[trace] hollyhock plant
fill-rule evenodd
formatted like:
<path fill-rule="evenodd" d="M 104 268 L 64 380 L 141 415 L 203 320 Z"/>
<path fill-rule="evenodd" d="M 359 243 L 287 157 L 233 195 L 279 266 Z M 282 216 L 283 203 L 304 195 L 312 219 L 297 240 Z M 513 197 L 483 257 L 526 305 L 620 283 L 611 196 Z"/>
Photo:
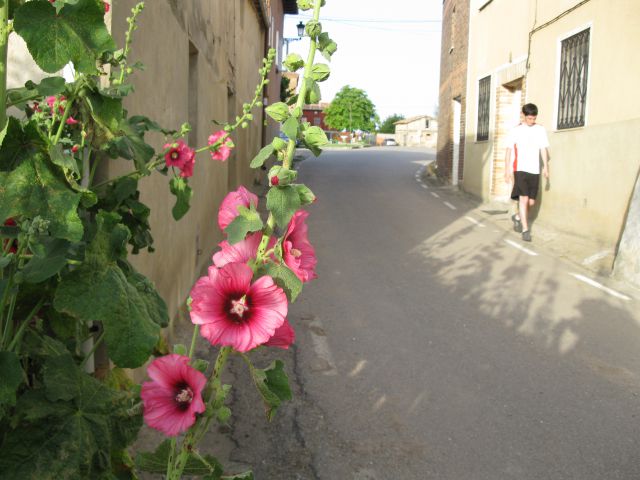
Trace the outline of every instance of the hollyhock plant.
<path fill-rule="evenodd" d="M 7 248 L 8 245 L 9 247 L 8 253 L 16 253 L 17 251 L 17 240 L 5 240 L 2 245 L 3 249 Z M 16 226 L 17 224 L 13 218 L 9 218 L 4 222 L 4 226 Z"/>
<path fill-rule="evenodd" d="M 230 346 L 243 353 L 267 342 L 273 337 L 277 329 L 284 324 L 288 309 L 287 299 L 283 290 L 275 284 L 271 277 L 264 276 L 251 283 L 253 272 L 249 266 L 239 263 L 229 263 L 221 268 L 211 266 L 208 271 L 208 275 L 199 279 L 194 286 L 190 294 L 192 300 L 190 315 L 193 323 L 201 326 L 201 335 L 213 345 Z"/>
<path fill-rule="evenodd" d="M 239 215 L 238 208 L 240 205 L 248 208 L 252 205 L 257 208 L 258 202 L 258 197 L 254 194 L 250 192 L 244 187 L 240 186 L 237 190 L 229 193 L 223 200 L 220 206 L 218 214 L 218 223 L 221 230 L 223 230 Z"/>
<path fill-rule="evenodd" d="M 58 99 L 56 96 L 50 96 L 46 97 L 46 102 L 49 107 L 49 108 L 53 115 L 53 112 L 56 101 L 58 102 L 58 112 L 61 116 L 64 112 L 64 105 L 63 103 L 66 99 L 66 97 L 61 95 Z"/>
<path fill-rule="evenodd" d="M 264 345 L 267 346 L 272 346 L 284 349 L 288 349 L 290 345 L 294 343 L 295 339 L 295 331 L 287 319 L 282 326 L 277 329 L 274 334 Z"/>
<path fill-rule="evenodd" d="M 213 160 L 222 161 L 222 162 L 226 161 L 229 157 L 231 153 L 233 147 L 233 143 L 230 139 L 226 138 L 218 148 L 210 153 Z M 221 130 L 209 136 L 208 140 L 208 144 L 212 145 L 219 141 L 223 136 L 228 134 L 222 130 Z"/>
<path fill-rule="evenodd" d="M 185 356 L 176 354 L 170 354 L 154 360 L 146 370 L 152 381 L 143 383 L 140 395 L 143 401 L 145 422 L 151 427 L 160 431 L 168 436 L 176 436 L 185 431 L 195 423 L 196 415 L 205 411 L 205 405 L 202 399 L 202 391 L 206 384 L 206 377 L 200 372 L 189 365 L 189 358 Z"/>
<path fill-rule="evenodd" d="M 178 140 L 177 142 L 165 144 L 163 148 L 168 150 L 165 154 L 165 161 L 167 166 L 173 166 L 180 169 L 182 177 L 191 177 L 193 174 L 193 169 L 195 161 L 195 151 L 186 145 L 183 140 Z"/>
<path fill-rule="evenodd" d="M 290 221 L 283 239 L 283 259 L 285 263 L 298 277 L 303 282 L 307 282 L 317 277 L 315 270 L 317 262 L 314 248 L 308 240 L 308 227 L 305 222 L 309 214 L 306 210 L 297 210 Z"/>
<path fill-rule="evenodd" d="M 69 116 L 66 121 L 65 123 L 68 125 L 75 125 L 79 123 L 77 120 L 70 116 Z"/>

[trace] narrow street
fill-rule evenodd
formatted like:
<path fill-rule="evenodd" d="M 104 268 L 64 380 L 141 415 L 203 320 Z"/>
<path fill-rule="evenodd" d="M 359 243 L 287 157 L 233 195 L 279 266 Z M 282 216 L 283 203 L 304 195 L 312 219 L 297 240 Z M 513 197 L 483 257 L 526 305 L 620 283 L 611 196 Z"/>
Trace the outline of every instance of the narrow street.
<path fill-rule="evenodd" d="M 387 147 L 346 151 L 333 149 L 299 164 L 300 178 L 315 192 L 319 200 L 310 208 L 309 235 L 318 255 L 318 279 L 307 285 L 297 302 L 290 307 L 289 318 L 297 333 L 295 349 L 262 354 L 266 363 L 277 357 L 285 360 L 296 398 L 282 407 L 272 424 L 266 422 L 239 360 L 232 363 L 234 389 L 231 460 L 252 466 L 257 480 L 294 479 L 349 480 L 433 479 L 461 480 L 640 479 L 640 396 L 640 313 L 637 299 L 587 283 L 588 272 L 537 249 L 535 240 L 524 246 L 517 234 L 496 227 L 469 199 L 418 181 L 417 174 L 434 152 Z"/>

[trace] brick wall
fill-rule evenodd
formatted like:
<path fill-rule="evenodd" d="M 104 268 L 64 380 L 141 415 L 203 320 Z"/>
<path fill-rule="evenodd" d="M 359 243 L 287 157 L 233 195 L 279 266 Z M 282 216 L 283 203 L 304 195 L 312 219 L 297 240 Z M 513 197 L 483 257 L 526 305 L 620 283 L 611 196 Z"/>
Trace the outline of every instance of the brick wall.
<path fill-rule="evenodd" d="M 469 11 L 469 0 L 443 0 L 443 14 L 441 52 L 439 106 L 438 119 L 437 162 L 437 175 L 447 182 L 452 183 L 453 151 L 454 146 L 453 137 L 453 125 L 454 115 L 452 101 L 457 98 L 461 103 L 460 148 L 458 174 L 458 180 L 462 180 L 464 157 L 466 101 L 467 66 Z"/>

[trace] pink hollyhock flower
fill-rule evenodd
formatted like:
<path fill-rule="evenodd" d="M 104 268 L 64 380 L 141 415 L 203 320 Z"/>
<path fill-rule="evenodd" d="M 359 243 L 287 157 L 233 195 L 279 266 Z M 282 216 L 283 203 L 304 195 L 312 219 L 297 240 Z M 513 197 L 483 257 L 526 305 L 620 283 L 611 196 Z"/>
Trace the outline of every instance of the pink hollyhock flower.
<path fill-rule="evenodd" d="M 232 141 L 228 137 L 223 142 L 215 151 L 211 151 L 211 155 L 212 159 L 224 162 L 229 158 L 233 145 Z M 208 140 L 208 144 L 212 145 L 218 141 L 222 137 L 227 133 L 221 130 L 209 136 Z"/>
<path fill-rule="evenodd" d="M 268 276 L 259 277 L 252 285 L 253 272 L 249 266 L 239 263 L 229 263 L 219 269 L 212 265 L 208 271 L 208 276 L 202 277 L 197 281 L 190 294 L 192 299 L 190 316 L 192 323 L 201 325 L 201 335 L 213 345 L 231 346 L 239 352 L 246 352 L 265 343 L 274 336 L 275 332 L 285 321 L 288 309 L 286 296 L 283 290 L 275 284 L 272 278 Z"/>
<path fill-rule="evenodd" d="M 222 249 L 215 253 L 212 258 L 214 265 L 220 268 L 229 263 L 246 263 L 250 260 L 256 258 L 258 250 L 262 237 L 262 232 L 255 232 L 250 234 L 243 240 L 235 244 L 231 245 L 226 241 L 222 241 L 219 245 Z M 272 248 L 276 244 L 276 239 L 271 237 L 266 249 Z"/>
<path fill-rule="evenodd" d="M 180 169 L 182 177 L 191 177 L 193 174 L 193 169 L 195 162 L 195 151 L 186 145 L 182 140 L 178 140 L 176 143 L 165 144 L 163 148 L 168 150 L 165 154 L 165 161 L 167 166 L 174 166 Z"/>
<path fill-rule="evenodd" d="M 108 13 L 110 9 L 110 4 L 108 2 L 104 1 L 103 2 L 105 10 L 105 13 Z"/>
<path fill-rule="evenodd" d="M 195 415 L 205 411 L 205 405 L 202 399 L 202 391 L 206 384 L 206 377 L 200 372 L 189 365 L 189 357 L 176 354 L 170 354 L 154 360 L 146 370 L 152 381 L 142 384 L 141 395 L 144 408 L 143 415 L 146 423 L 151 427 L 160 431 L 168 436 L 176 436 L 185 431 L 195 423 Z"/>
<path fill-rule="evenodd" d="M 285 263 L 298 277 L 303 282 L 307 282 L 317 277 L 315 270 L 317 262 L 314 248 L 308 240 L 308 227 L 305 222 L 309 214 L 306 210 L 297 210 L 290 221 L 283 239 L 283 259 Z"/>
<path fill-rule="evenodd" d="M 295 331 L 286 319 L 282 326 L 277 329 L 274 334 L 264 345 L 267 346 L 272 346 L 284 349 L 288 349 L 290 345 L 294 343 L 295 339 Z"/>
<path fill-rule="evenodd" d="M 73 118 L 74 117 L 69 116 L 66 121 L 66 124 L 69 125 L 74 125 L 79 123 L 78 121 Z"/>
<path fill-rule="evenodd" d="M 258 202 L 258 197 L 254 194 L 250 192 L 244 187 L 240 186 L 238 190 L 228 193 L 221 203 L 218 215 L 218 223 L 221 230 L 223 230 L 239 215 L 238 208 L 241 205 L 247 208 L 250 208 L 250 204 L 257 208 Z"/>

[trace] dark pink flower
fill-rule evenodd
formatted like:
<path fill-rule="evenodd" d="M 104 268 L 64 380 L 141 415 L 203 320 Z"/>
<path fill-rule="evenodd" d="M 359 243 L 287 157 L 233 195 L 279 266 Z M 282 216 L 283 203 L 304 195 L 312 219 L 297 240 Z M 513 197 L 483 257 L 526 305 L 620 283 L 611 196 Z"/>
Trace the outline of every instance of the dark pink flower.
<path fill-rule="evenodd" d="M 244 187 L 240 186 L 238 190 L 228 193 L 221 203 L 218 215 L 218 223 L 221 230 L 223 230 L 239 215 L 238 208 L 240 205 L 248 208 L 252 205 L 257 208 L 258 202 L 258 197 L 254 194 L 250 192 Z"/>
<path fill-rule="evenodd" d="M 66 97 L 61 95 L 58 99 L 56 96 L 50 96 L 46 97 L 46 103 L 48 104 L 49 108 L 53 115 L 53 112 L 56 101 L 58 102 L 58 114 L 63 115 L 65 110 L 64 103 L 66 99 Z"/>
<path fill-rule="evenodd" d="M 279 183 L 279 179 L 277 175 L 275 175 L 270 178 L 271 185 L 277 186 Z"/>
<path fill-rule="evenodd" d="M 14 240 L 4 240 L 2 244 L 3 251 L 7 246 L 10 242 L 10 246 L 8 252 L 11 253 L 17 253 L 17 248 L 18 244 L 16 239 L 12 239 Z M 4 223 L 4 226 L 15 226 L 17 225 L 16 221 L 12 218 L 7 218 Z"/>
<path fill-rule="evenodd" d="M 141 397 L 143 401 L 144 409 L 143 415 L 146 423 L 151 427 L 160 431 L 168 436 L 176 436 L 191 427 L 196 421 L 195 415 L 205 411 L 205 405 L 202 399 L 202 391 L 206 384 L 206 377 L 200 372 L 189 365 L 189 357 L 176 354 L 170 354 L 154 360 L 146 370 L 152 381 L 143 383 L 141 391 Z"/>
<path fill-rule="evenodd" d="M 231 346 L 239 352 L 246 352 L 269 341 L 285 321 L 288 309 L 286 296 L 283 290 L 275 284 L 270 276 L 262 276 L 252 283 L 253 272 L 249 266 L 239 263 L 229 263 L 219 269 L 212 265 L 208 271 L 208 276 L 202 277 L 197 281 L 190 294 L 192 300 L 190 316 L 193 323 L 201 325 L 201 335 L 213 345 Z"/>
<path fill-rule="evenodd" d="M 307 282 L 317 277 L 315 270 L 317 262 L 314 248 L 308 240 L 308 227 L 305 222 L 309 214 L 303 210 L 298 210 L 291 219 L 286 232 L 283 238 L 283 259 L 285 263 L 298 277 L 303 282 Z"/>
<path fill-rule="evenodd" d="M 105 13 L 108 13 L 110 9 L 110 4 L 108 2 L 104 1 L 103 2 L 105 10 Z"/>
<path fill-rule="evenodd" d="M 186 145 L 182 140 L 179 140 L 175 143 L 165 144 L 163 148 L 168 150 L 165 154 L 166 165 L 176 167 L 180 169 L 182 177 L 191 177 L 193 174 L 193 170 L 195 162 L 195 151 Z"/>
<path fill-rule="evenodd" d="M 228 159 L 231 153 L 231 149 L 233 148 L 233 142 L 229 138 L 225 138 L 219 146 L 215 150 L 211 151 L 211 155 L 212 159 L 224 162 Z M 218 141 L 224 136 L 228 134 L 222 130 L 221 130 L 209 136 L 208 141 L 208 145 L 213 145 Z"/>
<path fill-rule="evenodd" d="M 74 117 L 69 116 L 66 121 L 66 124 L 69 125 L 74 125 L 79 123 L 78 121 L 73 118 Z"/>
<path fill-rule="evenodd" d="M 77 153 L 79 149 L 79 145 L 75 144 L 74 144 L 71 149 L 72 154 L 73 153 Z"/>
<path fill-rule="evenodd" d="M 267 346 L 272 346 L 284 349 L 288 349 L 290 345 L 294 343 L 295 339 L 295 331 L 286 319 L 282 326 L 277 329 L 274 334 L 264 345 Z"/>

